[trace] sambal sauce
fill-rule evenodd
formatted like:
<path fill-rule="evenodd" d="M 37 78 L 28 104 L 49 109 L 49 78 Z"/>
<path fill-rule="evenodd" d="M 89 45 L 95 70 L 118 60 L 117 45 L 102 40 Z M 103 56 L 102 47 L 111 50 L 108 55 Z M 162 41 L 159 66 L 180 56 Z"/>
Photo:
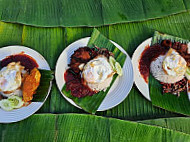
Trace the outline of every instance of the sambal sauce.
<path fill-rule="evenodd" d="M 160 46 L 162 45 L 157 44 L 155 45 L 149 46 L 149 44 L 146 48 L 142 53 L 139 61 L 139 69 L 140 73 L 146 82 L 148 83 L 148 78 L 150 70 L 150 66 L 151 62 L 155 60 L 159 55 L 165 55 L 168 50 L 168 48 L 164 47 Z"/>
<path fill-rule="evenodd" d="M 17 54 L 9 56 L 4 59 L 0 62 L 1 63 L 1 67 L 5 67 L 6 66 L 10 63 L 13 62 L 20 62 L 21 65 L 25 67 L 25 69 L 30 71 L 34 68 L 38 68 L 38 65 L 35 59 L 34 59 L 30 56 L 23 53 L 19 53 L 21 54 Z"/>
<path fill-rule="evenodd" d="M 91 90 L 88 86 L 84 84 L 83 80 L 80 75 L 80 72 L 79 74 L 73 73 L 75 72 L 71 69 L 67 69 L 65 73 L 64 74 L 64 78 L 66 82 L 66 88 L 68 92 L 70 90 L 72 95 L 75 97 L 79 98 L 84 97 L 88 95 L 89 96 L 93 96 L 91 95 L 95 94 L 95 92 Z"/>

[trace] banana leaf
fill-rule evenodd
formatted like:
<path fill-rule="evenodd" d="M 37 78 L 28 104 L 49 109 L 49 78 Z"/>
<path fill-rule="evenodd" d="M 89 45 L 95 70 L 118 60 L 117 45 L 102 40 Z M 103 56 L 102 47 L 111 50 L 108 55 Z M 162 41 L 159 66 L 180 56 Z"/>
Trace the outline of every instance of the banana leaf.
<path fill-rule="evenodd" d="M 55 135 L 56 135 L 55 126 L 56 116 L 54 115 L 50 115 L 47 114 L 43 115 L 34 115 L 29 118 L 19 122 L 10 124 L 0 124 L 1 127 L 0 132 L 0 142 L 5 142 L 12 141 L 16 142 L 27 141 L 35 142 L 50 141 L 54 141 Z"/>
<path fill-rule="evenodd" d="M 163 91 L 162 86 L 159 81 L 155 79 L 151 74 L 149 77 L 149 86 L 151 101 L 153 105 L 160 107 L 173 112 L 179 113 L 181 114 L 190 115 L 190 108 L 189 110 L 190 104 L 190 100 L 189 100 L 187 95 L 187 91 L 185 92 L 180 92 L 180 96 L 178 98 L 177 96 L 170 93 L 164 93 L 163 94 L 162 89 Z M 189 40 L 185 40 L 181 38 L 171 36 L 166 34 L 162 34 L 158 32 L 155 32 L 153 39 L 152 44 L 157 43 L 161 43 L 161 41 L 165 39 L 170 39 L 168 40 L 184 43 L 189 43 Z"/>
<path fill-rule="evenodd" d="M 152 45 L 157 43 L 161 43 L 163 39 L 164 40 L 167 39 L 172 41 L 173 42 L 178 42 L 186 44 L 190 43 L 189 42 L 189 40 L 178 37 L 177 37 L 170 35 L 158 32 L 159 31 L 155 31 L 154 34 L 154 35 L 151 42 Z"/>
<path fill-rule="evenodd" d="M 177 131 L 182 132 L 188 134 L 190 134 L 190 118 L 188 117 L 175 117 L 173 118 L 167 118 L 153 119 L 149 120 L 139 121 L 138 122 L 145 124 L 156 126 L 160 126 L 161 127 L 166 128 Z"/>
<path fill-rule="evenodd" d="M 112 24 L 128 22 L 141 21 L 150 19 L 161 18 L 170 15 L 185 12 L 190 9 L 189 0 L 159 0 L 161 1 L 153 0 L 100 0 L 80 0 L 80 2 L 77 0 L 16 0 L 0 0 L 0 20 L 8 22 L 18 23 L 35 26 L 48 27 L 62 26 L 66 27 L 83 26 L 98 26 Z"/>
<path fill-rule="evenodd" d="M 49 70 L 39 70 L 41 74 L 40 84 L 37 90 L 36 89 L 36 94 L 33 95 L 32 103 L 33 102 L 43 102 L 47 96 L 48 93 L 50 92 L 51 88 L 52 81 L 54 77 L 53 76 L 53 72 Z"/>
<path fill-rule="evenodd" d="M 151 74 L 149 77 L 149 85 L 151 101 L 153 105 L 157 106 L 170 111 L 190 116 L 190 109 L 189 111 L 190 102 L 189 100 L 186 92 L 181 92 L 179 97 L 176 96 L 170 93 L 165 93 L 163 94 L 162 90 L 162 86 L 159 81 L 157 81 Z"/>
<path fill-rule="evenodd" d="M 8 25 L 8 23 L 0 22 L 0 47 L 11 45 L 21 45 L 21 40 L 23 27 L 22 25 L 9 23 Z"/>
<path fill-rule="evenodd" d="M 144 142 L 150 142 L 155 139 L 157 142 L 161 142 L 165 141 L 169 142 L 190 141 L 190 135 L 188 134 L 177 131 L 164 128 L 157 126 L 152 126 L 135 122 L 119 120 L 120 119 L 108 118 L 100 117 L 92 115 L 72 114 L 64 114 L 60 115 L 56 114 L 41 114 L 39 115 L 34 115 L 27 119 L 20 122 L 6 125 L 4 124 L 0 124 L 0 128 L 2 133 L 2 137 L 0 139 L 1 142 L 13 141 L 16 142 L 25 141 L 30 142 L 30 141 L 34 142 L 45 141 L 56 141 L 54 142 L 64 141 L 71 142 L 69 141 L 98 142 L 114 142 L 118 141 L 123 142 L 132 142 L 130 141 L 137 142 L 139 141 Z"/>
<path fill-rule="evenodd" d="M 100 91 L 100 92 L 92 96 L 88 96 L 81 98 L 79 98 L 72 96 L 70 91 L 67 91 L 66 86 L 65 84 L 62 90 L 62 91 L 67 97 L 71 99 L 79 106 L 87 112 L 94 114 L 96 114 L 95 113 L 103 100 L 113 84 L 118 75 L 115 74 L 112 81 L 110 85 L 106 90 L 104 93 L 104 91 Z M 94 29 L 90 39 L 87 46 L 91 48 L 95 47 L 93 46 L 95 45 L 101 48 L 106 48 L 113 53 L 116 60 L 117 61 L 119 62 L 122 67 L 124 63 L 126 58 L 126 55 L 122 52 L 112 43 L 111 43 L 109 39 L 108 39 L 104 36 L 96 29 Z"/>
<path fill-rule="evenodd" d="M 56 62 L 59 56 L 65 47 L 77 40 L 84 37 L 91 36 L 93 28 L 86 27 L 82 27 L 75 28 L 71 27 L 63 28 L 59 27 L 55 28 L 42 28 L 36 27 L 10 23 L 0 22 L 0 47 L 11 45 L 23 45 L 31 48 L 37 51 L 46 58 L 52 70 L 54 70 Z M 166 17 L 139 22 L 131 22 L 129 23 L 112 25 L 100 27 L 97 28 L 100 32 L 108 38 L 114 41 L 123 47 L 131 57 L 135 50 L 138 45 L 148 38 L 152 36 L 155 30 L 164 33 L 166 33 L 187 39 L 190 39 L 190 16 L 189 12 L 185 12 L 179 14 L 173 15 Z M 97 115 L 117 118 L 121 119 L 134 120 L 139 120 L 152 119 L 165 117 L 184 116 L 153 106 L 151 102 L 147 101 L 141 94 L 135 86 L 134 86 L 126 99 L 119 105 L 109 110 L 102 112 L 96 112 Z M 58 89 L 56 85 L 55 81 L 53 81 L 52 90 L 48 98 L 42 107 L 37 113 L 79 113 L 85 113 L 84 111 L 73 106 L 63 98 Z"/>

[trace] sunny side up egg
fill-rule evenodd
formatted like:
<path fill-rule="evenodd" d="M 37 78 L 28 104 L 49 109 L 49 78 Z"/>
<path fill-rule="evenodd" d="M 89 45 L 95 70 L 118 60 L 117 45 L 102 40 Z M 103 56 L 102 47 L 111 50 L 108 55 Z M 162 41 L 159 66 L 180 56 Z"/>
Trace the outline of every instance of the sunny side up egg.
<path fill-rule="evenodd" d="M 13 62 L 7 65 L 7 66 L 2 68 L 0 72 L 0 92 L 4 93 L 5 92 L 10 92 L 10 93 L 14 91 L 20 87 L 21 87 L 22 82 L 22 78 L 21 73 L 23 72 L 24 68 L 25 67 L 21 66 L 19 62 L 17 63 Z"/>
<path fill-rule="evenodd" d="M 105 56 L 101 55 L 99 56 L 98 56 L 92 60 L 90 61 L 85 65 L 83 70 L 82 75 L 85 81 L 89 83 L 100 83 L 104 81 L 110 76 L 114 73 L 112 68 L 108 61 L 108 60 Z"/>
<path fill-rule="evenodd" d="M 174 76 L 181 76 L 185 74 L 187 67 L 187 63 L 183 57 L 177 52 L 174 49 L 170 48 L 170 49 L 167 53 L 163 62 L 163 68 L 165 72 L 169 75 Z"/>
<path fill-rule="evenodd" d="M 110 85 L 113 78 L 113 76 L 115 73 L 112 68 L 108 61 L 108 60 L 104 55 L 100 55 L 90 61 L 84 66 L 82 74 L 82 78 L 84 79 L 89 88 L 96 92 L 103 91 L 101 90 L 105 91 Z"/>
<path fill-rule="evenodd" d="M 150 67 L 150 71 L 155 78 L 161 82 L 166 83 L 175 83 L 183 79 L 186 71 L 187 65 L 185 64 L 187 64 L 185 60 L 178 52 L 171 48 L 170 48 L 168 52 L 164 55 L 161 55 L 153 61 L 151 62 Z"/>

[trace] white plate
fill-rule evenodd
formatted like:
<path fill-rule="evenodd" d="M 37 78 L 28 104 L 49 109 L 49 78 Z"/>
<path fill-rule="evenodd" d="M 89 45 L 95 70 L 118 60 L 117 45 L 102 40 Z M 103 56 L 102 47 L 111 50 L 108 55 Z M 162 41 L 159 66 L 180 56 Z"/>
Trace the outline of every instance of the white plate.
<path fill-rule="evenodd" d="M 0 123 L 7 123 L 16 122 L 24 119 L 30 116 L 40 109 L 41 107 L 44 103 L 48 96 L 50 91 L 51 85 L 50 86 L 49 91 L 44 101 L 42 102 L 33 102 L 29 105 L 28 106 L 17 109 L 15 109 L 11 111 L 5 111 L 1 109 L 0 110 Z M 37 52 L 29 48 L 22 46 L 10 46 L 6 47 L 0 48 L 0 60 L 1 60 L 11 55 L 16 54 L 23 52 L 28 55 L 34 58 L 38 64 L 40 69 L 50 70 L 50 68 L 47 62 L 42 55 L 41 55 Z"/>
<path fill-rule="evenodd" d="M 142 53 L 147 45 L 150 45 L 151 43 L 152 38 L 149 38 L 139 45 L 133 54 L 132 58 L 132 62 L 134 71 L 134 80 L 137 87 L 144 97 L 150 101 L 151 99 L 150 100 L 149 89 L 148 84 L 147 84 L 141 75 L 139 69 L 139 61 Z"/>
<path fill-rule="evenodd" d="M 123 48 L 116 43 L 112 41 L 111 41 L 113 44 L 125 54 L 127 55 L 127 57 L 123 67 L 123 74 L 122 76 L 117 78 L 110 90 L 101 104 L 97 111 L 102 111 L 107 110 L 114 107 L 122 102 L 128 95 L 132 87 L 133 83 L 133 70 L 131 60 L 130 58 Z M 73 105 L 79 108 L 81 108 L 80 107 L 76 105 L 73 101 L 64 95 L 61 91 L 65 83 L 64 78 L 64 74 L 67 68 L 68 68 L 68 64 L 70 63 L 70 58 L 74 51 L 81 47 L 87 46 L 88 40 L 89 42 L 90 37 L 87 37 L 76 41 L 68 46 L 61 54 L 57 62 L 55 76 L 57 85 L 60 91 L 67 101 L 68 101 Z"/>

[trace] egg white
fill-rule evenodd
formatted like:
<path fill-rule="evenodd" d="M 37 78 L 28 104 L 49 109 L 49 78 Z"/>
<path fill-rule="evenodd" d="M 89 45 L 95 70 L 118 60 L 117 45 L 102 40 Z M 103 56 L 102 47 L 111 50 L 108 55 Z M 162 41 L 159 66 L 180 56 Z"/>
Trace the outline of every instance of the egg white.
<path fill-rule="evenodd" d="M 21 87 L 22 82 L 22 78 L 21 74 L 24 69 L 24 67 L 20 65 L 19 61 L 18 63 L 13 62 L 9 64 L 5 67 L 1 69 L 0 74 L 0 92 L 9 92 L 11 93 Z"/>
<path fill-rule="evenodd" d="M 167 53 L 163 62 L 163 68 L 165 72 L 169 75 L 174 76 L 181 76 L 185 74 L 187 66 L 187 63 L 183 57 L 175 50 L 171 48 L 170 49 Z"/>
<path fill-rule="evenodd" d="M 97 57 L 90 61 L 85 65 L 82 73 L 83 77 L 85 80 L 86 81 L 90 83 L 100 83 L 104 81 L 106 79 L 111 75 L 114 73 L 112 68 L 108 61 L 108 60 L 105 56 L 101 55 Z"/>

